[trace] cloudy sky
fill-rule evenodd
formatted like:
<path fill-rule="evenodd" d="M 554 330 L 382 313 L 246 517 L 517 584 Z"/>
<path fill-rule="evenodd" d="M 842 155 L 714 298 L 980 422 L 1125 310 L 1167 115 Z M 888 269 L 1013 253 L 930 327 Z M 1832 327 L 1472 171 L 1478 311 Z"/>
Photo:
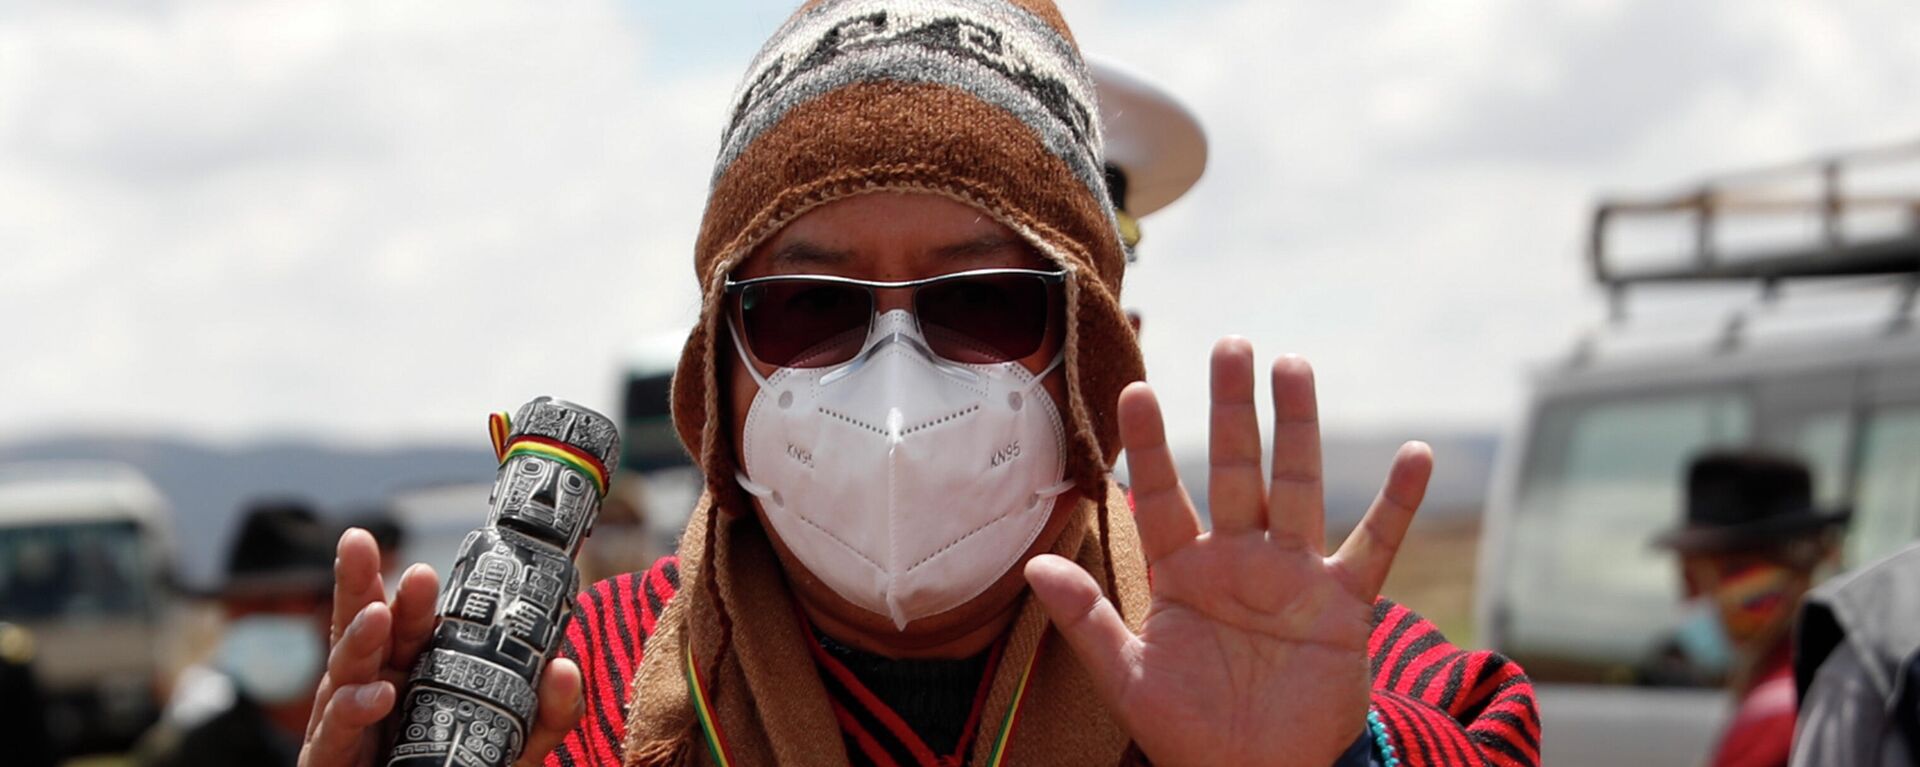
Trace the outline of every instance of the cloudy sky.
<path fill-rule="evenodd" d="M 0 425 L 0 441 L 74 431 L 165 433 L 229 442 L 288 436 L 346 443 L 481 439 L 482 414 L 546 392 L 613 409 L 620 362 L 631 346 L 692 321 L 690 250 L 728 93 L 760 41 L 786 15 L 787 3 L 693 0 L 356 0 L 14 0 L 0 3 Z M 1920 137 L 1920 6 L 1906 0 L 1811 3 L 1762 0 L 1486 0 L 1329 3 L 1316 0 L 1061 0 L 1083 47 L 1149 75 L 1185 98 L 1211 132 L 1213 167 L 1189 197 L 1146 222 L 1147 241 L 1124 298 L 1145 313 L 1148 361 L 1184 441 L 1202 438 L 1207 344 L 1222 333 L 1249 335 L 1262 355 L 1299 351 L 1317 362 L 1330 429 L 1498 427 L 1517 411 L 1528 365 L 1559 354 L 1603 313 L 1577 259 L 1586 209 L 1599 192 L 1668 189 L 1702 173 Z"/>

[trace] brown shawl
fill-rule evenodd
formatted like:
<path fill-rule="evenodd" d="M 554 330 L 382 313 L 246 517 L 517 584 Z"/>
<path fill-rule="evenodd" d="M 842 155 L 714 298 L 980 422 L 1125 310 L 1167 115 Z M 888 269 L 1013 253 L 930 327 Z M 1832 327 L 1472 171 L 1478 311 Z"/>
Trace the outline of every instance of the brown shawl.
<path fill-rule="evenodd" d="M 704 500 L 693 516 L 679 552 L 683 584 L 663 614 L 630 687 L 625 745 L 626 765 L 712 764 L 713 760 L 694 712 L 682 655 L 690 642 L 735 765 L 845 765 L 848 760 L 841 734 L 801 628 L 780 565 L 765 534 L 752 517 L 732 517 L 715 526 L 714 568 L 702 567 L 704 533 L 713 509 Z M 980 765 L 990 755 L 1023 672 L 1039 652 L 1006 754 L 1007 764 L 1115 764 L 1126 751 L 1130 738 L 1110 714 L 1066 642 L 1053 634 L 1037 601 L 1028 595 L 1013 626 L 971 749 L 971 764 Z M 1097 519 L 1104 505 L 1084 500 L 1077 509 L 1057 511 L 1076 515 L 1052 550 L 1073 559 L 1103 582 L 1110 565 L 1122 613 L 1136 631 L 1148 608 L 1147 576 L 1137 536 L 1124 496 L 1112 486 L 1103 508 L 1109 515 L 1107 546 L 1101 547 Z M 708 669 L 722 635 L 712 598 L 716 589 L 732 616 L 731 646 L 715 678 Z M 714 590 L 701 580 L 710 573 L 717 577 Z"/>

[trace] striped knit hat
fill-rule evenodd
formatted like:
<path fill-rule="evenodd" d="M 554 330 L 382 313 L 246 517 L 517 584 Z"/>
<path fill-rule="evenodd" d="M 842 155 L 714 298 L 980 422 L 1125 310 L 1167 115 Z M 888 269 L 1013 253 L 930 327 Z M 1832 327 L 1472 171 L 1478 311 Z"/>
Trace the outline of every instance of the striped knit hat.
<path fill-rule="evenodd" d="M 702 319 L 683 351 L 673 386 L 674 419 L 681 439 L 702 466 L 719 507 L 737 512 L 747 508 L 732 482 L 736 466 L 724 423 L 715 341 L 724 336 L 720 309 L 725 277 L 757 246 L 811 208 L 851 196 L 882 191 L 935 193 L 972 205 L 1029 240 L 1043 255 L 1068 270 L 1066 362 L 1070 420 L 1069 473 L 1091 497 L 1101 497 L 1105 473 L 1118 450 L 1116 403 L 1120 388 L 1145 376 L 1137 342 L 1117 299 L 1126 259 L 1106 183 L 1094 85 L 1063 19 L 1048 0 L 815 0 L 804 5 L 762 48 L 734 99 L 697 244 L 696 269 L 704 294 Z"/>

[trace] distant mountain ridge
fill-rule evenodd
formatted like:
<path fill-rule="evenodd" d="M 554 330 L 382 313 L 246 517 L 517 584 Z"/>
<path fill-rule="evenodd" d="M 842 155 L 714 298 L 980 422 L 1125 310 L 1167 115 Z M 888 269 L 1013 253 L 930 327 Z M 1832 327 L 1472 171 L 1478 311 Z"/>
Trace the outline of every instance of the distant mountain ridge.
<path fill-rule="evenodd" d="M 1435 458 L 1435 470 L 1418 518 L 1428 520 L 1478 517 L 1486 502 L 1499 441 L 1493 432 L 1452 431 L 1438 434 L 1411 430 L 1380 434 L 1330 434 L 1322 437 L 1323 468 L 1328 529 L 1338 531 L 1355 524 L 1377 494 L 1399 446 L 1410 439 L 1422 439 L 1431 445 Z M 1205 444 L 1174 449 L 1182 480 L 1199 508 L 1205 515 L 1208 471 Z"/>
<path fill-rule="evenodd" d="M 430 445 L 371 449 L 329 447 L 289 440 L 234 447 L 216 447 L 178 439 L 143 437 L 109 438 L 72 437 L 0 445 L 0 464 L 44 460 L 114 461 L 131 465 L 145 474 L 166 497 L 173 511 L 175 559 L 180 577 L 188 586 L 205 587 L 218 583 L 241 503 L 254 497 L 293 497 L 312 502 L 321 514 L 337 519 L 376 506 L 396 490 L 448 482 L 490 481 L 497 464 L 489 450 Z M 475 509 L 476 526 L 486 509 Z"/>
<path fill-rule="evenodd" d="M 0 446 L 0 464 L 41 460 L 84 460 L 124 462 L 142 471 L 165 495 L 173 511 L 175 561 L 184 584 L 204 588 L 218 582 L 240 505 L 248 499 L 269 496 L 303 498 L 325 515 L 335 520 L 375 506 L 398 491 L 429 485 L 491 481 L 497 463 L 489 450 L 437 444 L 383 448 L 334 447 L 293 440 L 274 441 L 236 447 L 218 447 L 187 440 L 157 437 L 74 437 L 23 441 Z M 1428 519 L 1477 515 L 1484 504 L 1498 440 L 1490 433 L 1460 432 L 1426 437 L 1436 452 L 1436 470 L 1421 516 Z M 1366 435 L 1328 435 L 1323 441 L 1329 529 L 1342 530 L 1357 520 L 1378 489 L 1401 438 Z M 1176 449 L 1183 480 L 1205 512 L 1207 472 L 1205 445 Z M 474 509 L 476 526 L 486 510 Z"/>

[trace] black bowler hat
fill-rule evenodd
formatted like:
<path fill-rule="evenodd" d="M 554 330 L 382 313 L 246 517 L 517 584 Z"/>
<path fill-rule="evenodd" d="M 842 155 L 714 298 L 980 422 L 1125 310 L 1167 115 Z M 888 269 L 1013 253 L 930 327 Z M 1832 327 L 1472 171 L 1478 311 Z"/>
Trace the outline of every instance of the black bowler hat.
<path fill-rule="evenodd" d="M 1820 510 L 1813 503 L 1811 474 L 1804 464 L 1794 459 L 1756 451 L 1720 451 L 1697 456 L 1688 470 L 1686 524 L 1655 537 L 1654 544 L 1685 552 L 1716 553 L 1748 550 L 1803 538 L 1844 524 L 1851 514 L 1846 510 Z"/>
<path fill-rule="evenodd" d="M 244 508 L 241 527 L 229 551 L 225 583 L 220 591 L 222 596 L 238 597 L 325 592 L 332 588 L 335 531 L 323 524 L 310 506 L 300 500 L 272 499 L 252 502 Z"/>

